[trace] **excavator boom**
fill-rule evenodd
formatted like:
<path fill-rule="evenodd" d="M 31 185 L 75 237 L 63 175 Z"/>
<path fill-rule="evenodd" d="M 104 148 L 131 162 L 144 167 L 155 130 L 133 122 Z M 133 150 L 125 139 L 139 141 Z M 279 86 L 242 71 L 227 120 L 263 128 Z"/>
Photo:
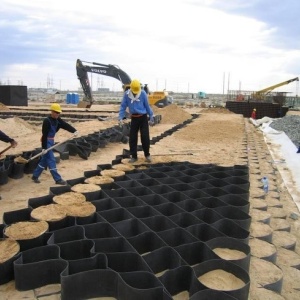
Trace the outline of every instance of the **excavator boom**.
<path fill-rule="evenodd" d="M 84 101 L 82 101 L 77 105 L 80 107 L 91 108 L 93 101 L 92 91 L 88 75 L 88 73 L 94 73 L 102 75 L 109 76 L 121 81 L 121 82 L 125 91 L 130 84 L 131 80 L 128 74 L 115 65 L 108 65 L 92 62 L 84 62 L 85 64 L 79 59 L 77 59 L 76 66 L 77 76 L 80 82 L 85 96 Z"/>
<path fill-rule="evenodd" d="M 121 81 L 123 90 L 126 91 L 130 86 L 131 80 L 130 76 L 116 65 L 107 65 L 99 63 L 93 62 L 84 62 L 79 59 L 77 59 L 76 66 L 77 76 L 80 82 L 85 96 L 83 100 L 79 102 L 78 107 L 85 108 L 90 108 L 93 102 L 92 89 L 89 80 L 88 73 L 95 73 L 101 75 L 109 76 Z M 166 91 L 158 91 L 151 93 L 146 83 L 143 87 L 148 95 L 148 100 L 150 105 L 155 105 L 159 107 L 163 107 L 169 105 L 173 101 L 171 95 L 170 97 Z"/>

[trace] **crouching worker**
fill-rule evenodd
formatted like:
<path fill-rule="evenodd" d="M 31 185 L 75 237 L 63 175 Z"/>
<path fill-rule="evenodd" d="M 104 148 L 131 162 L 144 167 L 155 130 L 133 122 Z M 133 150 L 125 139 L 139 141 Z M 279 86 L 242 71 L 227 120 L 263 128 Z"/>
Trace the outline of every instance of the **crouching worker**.
<path fill-rule="evenodd" d="M 42 125 L 42 136 L 41 140 L 42 146 L 42 156 L 36 168 L 33 173 L 32 180 L 36 183 L 40 183 L 39 177 L 46 167 L 48 167 L 53 178 L 56 184 L 66 185 L 66 180 L 65 182 L 57 171 L 55 157 L 52 149 L 48 151 L 45 150 L 55 145 L 54 140 L 56 132 L 61 128 L 74 134 L 76 137 L 78 134 L 77 130 L 69 124 L 60 118 L 60 114 L 62 111 L 60 105 L 57 103 L 53 103 L 50 108 L 50 116 L 45 118 Z"/>

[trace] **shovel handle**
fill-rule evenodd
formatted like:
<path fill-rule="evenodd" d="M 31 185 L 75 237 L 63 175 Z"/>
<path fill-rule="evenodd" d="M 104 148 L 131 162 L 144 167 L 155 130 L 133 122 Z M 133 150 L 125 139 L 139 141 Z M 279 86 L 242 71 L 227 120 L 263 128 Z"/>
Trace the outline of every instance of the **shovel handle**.
<path fill-rule="evenodd" d="M 8 150 L 14 146 L 12 145 L 9 146 L 0 152 L 0 156 L 1 155 Z"/>
<path fill-rule="evenodd" d="M 45 150 L 47 151 L 43 154 L 45 154 L 54 148 L 55 148 L 60 145 L 64 143 L 73 138 L 74 137 L 71 137 L 67 139 L 58 143 L 57 143 L 50 147 Z M 29 159 L 28 158 L 28 162 L 42 155 L 42 152 L 39 153 Z"/>

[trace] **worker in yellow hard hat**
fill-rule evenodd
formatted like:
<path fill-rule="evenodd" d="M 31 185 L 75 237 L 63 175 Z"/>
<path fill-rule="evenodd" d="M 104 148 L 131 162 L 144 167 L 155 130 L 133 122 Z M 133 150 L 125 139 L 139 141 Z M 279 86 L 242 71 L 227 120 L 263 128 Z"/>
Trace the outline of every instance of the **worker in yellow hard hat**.
<path fill-rule="evenodd" d="M 46 117 L 43 121 L 42 128 L 42 139 L 41 137 L 42 151 L 43 154 L 37 166 L 33 173 L 32 180 L 36 183 L 40 183 L 39 177 L 45 168 L 49 167 L 50 172 L 56 184 L 65 185 L 66 183 L 62 178 L 57 171 L 55 158 L 52 150 L 47 151 L 47 149 L 51 147 L 55 144 L 54 140 L 56 132 L 61 128 L 72 133 L 76 136 L 78 135 L 78 131 L 72 126 L 59 117 L 62 112 L 60 104 L 56 103 L 52 103 L 50 107 L 50 116 Z"/>
<path fill-rule="evenodd" d="M 60 104 L 56 103 L 53 103 L 52 105 L 51 103 L 50 110 L 51 111 L 58 113 L 62 113 L 61 107 Z"/>
<path fill-rule="evenodd" d="M 125 92 L 120 106 L 119 117 L 119 122 L 122 123 L 125 117 L 127 107 L 131 116 L 131 121 L 129 137 L 129 146 L 130 150 L 131 158 L 128 162 L 132 163 L 136 162 L 138 158 L 137 153 L 138 134 L 140 131 L 142 147 L 144 155 L 146 162 L 151 162 L 150 149 L 150 143 L 149 124 L 154 126 L 154 121 L 153 112 L 149 104 L 148 99 L 147 93 L 141 88 L 141 84 L 139 80 L 135 79 L 130 82 L 130 88 Z M 148 115 L 150 121 L 148 124 Z"/>

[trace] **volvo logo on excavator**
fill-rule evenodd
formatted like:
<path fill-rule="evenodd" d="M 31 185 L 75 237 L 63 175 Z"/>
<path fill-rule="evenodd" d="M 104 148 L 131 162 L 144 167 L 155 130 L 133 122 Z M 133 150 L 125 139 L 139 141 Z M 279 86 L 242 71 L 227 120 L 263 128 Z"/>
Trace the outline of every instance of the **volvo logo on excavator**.
<path fill-rule="evenodd" d="M 108 72 L 106 70 L 102 70 L 94 68 L 91 68 L 91 72 L 102 74 L 106 74 Z"/>

